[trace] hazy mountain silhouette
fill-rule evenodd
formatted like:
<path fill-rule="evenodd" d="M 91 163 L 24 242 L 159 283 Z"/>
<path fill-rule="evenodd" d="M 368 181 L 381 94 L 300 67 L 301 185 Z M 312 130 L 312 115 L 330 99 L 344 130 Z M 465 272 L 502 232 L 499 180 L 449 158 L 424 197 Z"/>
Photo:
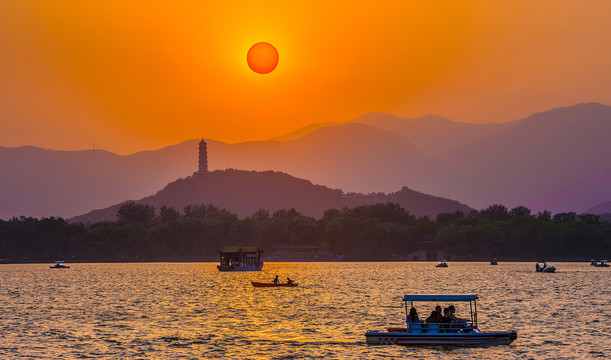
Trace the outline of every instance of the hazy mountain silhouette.
<path fill-rule="evenodd" d="M 611 201 L 607 201 L 602 203 L 601 203 L 585 211 L 585 213 L 592 214 L 611 214 Z"/>
<path fill-rule="evenodd" d="M 353 207 L 359 205 L 390 201 L 399 204 L 412 214 L 419 217 L 425 215 L 434 218 L 438 213 L 460 211 L 469 212 L 471 208 L 452 200 L 435 197 L 404 188 L 400 191 L 388 195 L 382 194 L 363 195 L 359 194 L 345 194 L 340 190 L 336 190 L 320 185 L 313 185 L 310 181 L 299 179 L 284 173 L 270 171 L 260 172 L 229 169 L 214 171 L 202 176 L 193 176 L 174 181 L 153 196 L 145 197 L 137 202 L 154 206 L 158 210 L 163 205 L 172 207 L 182 212 L 185 206 L 191 204 L 211 204 L 237 214 L 241 217 L 250 216 L 260 209 L 266 209 L 272 213 L 277 210 L 294 208 L 304 215 L 321 218 L 325 210 L 333 208 Z M 95 211 L 69 219 L 73 222 L 90 223 L 115 220 L 117 212 L 121 204 L 117 204 L 108 208 Z"/>
<path fill-rule="evenodd" d="M 323 127 L 303 137 L 289 142 L 271 141 L 247 142 L 230 145 L 216 142 L 208 142 L 209 165 L 211 169 L 232 168 L 250 170 L 271 170 L 282 171 L 297 177 L 304 178 L 316 183 L 349 191 L 361 192 L 392 191 L 410 183 L 412 176 L 409 170 L 423 163 L 425 159 L 410 142 L 398 134 L 366 125 L 349 123 L 340 125 Z"/>
<path fill-rule="evenodd" d="M 484 207 L 492 203 L 501 203 L 509 206 L 524 205 L 534 209 L 549 209 L 553 211 L 583 211 L 603 199 L 611 199 L 611 143 L 608 138 L 611 133 L 611 107 L 593 103 L 587 103 L 534 114 L 524 119 L 508 123 L 500 130 L 483 138 L 442 153 L 433 160 L 434 166 L 426 177 L 415 183 L 414 188 L 433 194 L 449 194 L 452 198 L 464 201 L 477 208 Z"/>
<path fill-rule="evenodd" d="M 7 219 L 13 216 L 73 216 L 93 209 L 111 205 L 129 199 L 135 199 L 149 195 L 169 182 L 196 170 L 197 148 L 196 142 L 192 140 L 193 146 L 189 153 L 184 150 L 185 145 L 181 144 L 154 151 L 145 151 L 127 156 L 121 156 L 103 150 L 63 151 L 47 150 L 30 146 L 11 148 L 0 147 L 0 192 L 0 218 Z"/>
<path fill-rule="evenodd" d="M 295 140 L 302 137 L 307 135 L 317 130 L 322 127 L 333 126 L 341 124 L 337 122 L 325 122 L 323 123 L 314 123 L 300 128 L 296 130 L 280 136 L 269 139 L 269 140 L 274 141 L 288 141 Z"/>
<path fill-rule="evenodd" d="M 344 124 L 314 124 L 278 138 L 283 140 L 248 142 L 232 144 L 208 140 L 209 169 L 275 170 L 348 192 L 391 192 L 404 186 L 437 196 L 448 197 L 481 209 L 493 203 L 502 203 L 508 206 L 525 205 L 535 210 L 549 209 L 553 212 L 568 211 L 582 212 L 605 199 L 611 199 L 611 142 L 607 139 L 611 133 L 611 107 L 593 103 L 589 103 L 550 110 L 508 123 L 483 125 L 459 123 L 433 115 L 409 119 L 381 113 L 368 114 Z M 0 165 L 5 171 L 0 172 L 0 218 L 22 215 L 35 216 L 71 216 L 131 199 L 138 199 L 153 193 L 173 180 L 191 175 L 197 168 L 197 139 L 154 151 L 146 151 L 127 156 L 121 156 L 103 151 L 54 151 L 30 147 L 0 148 Z"/>
<path fill-rule="evenodd" d="M 350 121 L 354 123 L 362 123 L 382 129 L 395 132 L 410 140 L 421 152 L 427 155 L 436 155 L 443 152 L 458 146 L 466 144 L 486 136 L 505 127 L 507 125 L 494 123 L 486 124 L 474 124 L 455 122 L 443 117 L 435 115 L 430 115 L 414 118 L 405 118 L 384 113 L 369 113 Z"/>

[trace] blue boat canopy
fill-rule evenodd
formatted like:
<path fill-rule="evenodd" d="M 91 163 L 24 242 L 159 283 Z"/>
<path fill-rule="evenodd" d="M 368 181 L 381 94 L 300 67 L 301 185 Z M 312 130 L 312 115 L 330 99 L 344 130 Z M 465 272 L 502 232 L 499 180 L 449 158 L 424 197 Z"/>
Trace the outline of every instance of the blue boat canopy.
<path fill-rule="evenodd" d="M 476 294 L 470 295 L 472 294 L 457 294 L 453 295 L 404 295 L 403 301 L 473 301 L 478 298 Z"/>

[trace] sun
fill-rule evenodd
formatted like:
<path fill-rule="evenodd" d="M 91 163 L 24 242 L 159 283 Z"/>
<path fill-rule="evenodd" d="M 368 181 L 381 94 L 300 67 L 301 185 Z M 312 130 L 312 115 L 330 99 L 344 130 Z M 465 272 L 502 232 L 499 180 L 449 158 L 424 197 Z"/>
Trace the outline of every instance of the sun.
<path fill-rule="evenodd" d="M 275 47 L 269 43 L 265 42 L 260 42 L 253 45 L 249 50 L 247 54 L 247 62 L 249 67 L 255 72 L 261 74 L 267 74 L 273 71 L 277 67 L 279 59 L 279 54 Z"/>

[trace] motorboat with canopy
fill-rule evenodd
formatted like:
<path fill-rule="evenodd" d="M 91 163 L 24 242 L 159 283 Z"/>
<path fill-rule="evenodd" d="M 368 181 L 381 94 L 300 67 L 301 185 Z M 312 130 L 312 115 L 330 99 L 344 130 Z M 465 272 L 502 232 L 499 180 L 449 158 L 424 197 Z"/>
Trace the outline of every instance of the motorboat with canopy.
<path fill-rule="evenodd" d="M 591 260 L 591 265 L 597 267 L 609 267 L 608 260 Z"/>
<path fill-rule="evenodd" d="M 376 345 L 440 345 L 463 346 L 477 346 L 508 345 L 517 338 L 517 332 L 513 330 L 509 331 L 487 332 L 479 330 L 477 315 L 477 302 L 478 296 L 474 294 L 457 294 L 453 295 L 404 295 L 407 328 L 390 327 L 385 331 L 368 331 L 365 335 L 367 344 Z M 417 322 L 412 322 L 408 314 L 408 304 L 413 308 L 415 302 L 469 302 L 470 312 L 470 318 L 454 322 L 427 323 Z"/>
<path fill-rule="evenodd" d="M 70 266 L 64 265 L 64 261 L 55 261 L 55 265 L 51 266 L 49 268 L 56 269 L 70 268 Z"/>
<path fill-rule="evenodd" d="M 441 260 L 439 264 L 436 265 L 436 267 L 448 267 L 447 260 Z"/>

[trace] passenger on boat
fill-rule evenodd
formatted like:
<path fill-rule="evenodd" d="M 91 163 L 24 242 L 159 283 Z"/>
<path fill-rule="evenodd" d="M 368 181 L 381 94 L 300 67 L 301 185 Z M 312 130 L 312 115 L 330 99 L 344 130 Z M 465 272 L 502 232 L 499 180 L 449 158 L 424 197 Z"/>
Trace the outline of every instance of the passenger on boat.
<path fill-rule="evenodd" d="M 277 274 L 273 280 L 273 283 L 276 284 L 280 283 L 279 282 L 279 278 Z"/>
<path fill-rule="evenodd" d="M 295 282 L 293 280 L 287 277 L 287 284 L 292 284 Z"/>
<path fill-rule="evenodd" d="M 450 305 L 448 309 L 449 309 L 451 322 L 456 323 L 461 323 L 466 322 L 466 320 L 459 318 L 456 317 L 455 314 L 456 311 L 454 305 Z"/>
<path fill-rule="evenodd" d="M 536 271 L 539 271 L 540 267 L 538 263 L 536 265 Z"/>
<path fill-rule="evenodd" d="M 415 308 L 413 307 L 412 307 L 408 316 L 408 321 L 411 323 L 421 323 L 421 321 L 419 320 L 417 312 Z"/>
<path fill-rule="evenodd" d="M 443 315 L 440 322 L 443 323 L 451 323 L 450 310 L 449 308 L 444 308 L 443 311 Z"/>
<path fill-rule="evenodd" d="M 435 323 L 439 323 L 441 322 L 441 318 L 437 312 L 436 311 L 432 311 L 430 315 L 425 321 L 428 324 Z"/>

